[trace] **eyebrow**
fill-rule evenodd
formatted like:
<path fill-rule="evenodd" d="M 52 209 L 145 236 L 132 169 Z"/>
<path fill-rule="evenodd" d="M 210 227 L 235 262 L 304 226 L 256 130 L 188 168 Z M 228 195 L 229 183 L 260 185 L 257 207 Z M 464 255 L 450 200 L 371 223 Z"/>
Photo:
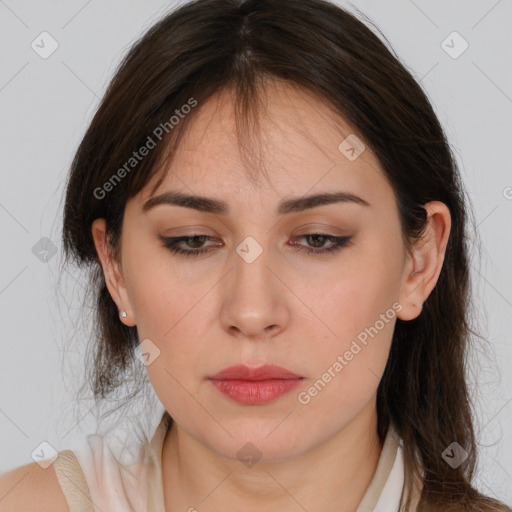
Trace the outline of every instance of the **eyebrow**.
<path fill-rule="evenodd" d="M 222 215 L 230 213 L 229 207 L 227 203 L 221 200 L 204 196 L 190 195 L 173 191 L 169 191 L 160 195 L 152 197 L 145 202 L 142 209 L 144 213 L 159 205 L 165 204 L 179 206 L 189 208 L 203 212 Z M 279 203 L 276 213 L 279 215 L 283 215 L 302 211 L 320 206 L 338 203 L 353 203 L 365 206 L 371 206 L 368 202 L 356 195 L 346 192 L 336 192 L 332 193 L 322 193 L 313 195 L 294 198 L 284 200 Z"/>

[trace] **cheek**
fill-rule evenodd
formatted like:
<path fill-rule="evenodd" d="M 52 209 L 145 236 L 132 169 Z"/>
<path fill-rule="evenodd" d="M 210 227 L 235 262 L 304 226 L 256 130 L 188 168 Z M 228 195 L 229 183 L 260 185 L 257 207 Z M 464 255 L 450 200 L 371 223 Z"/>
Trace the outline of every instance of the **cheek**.
<path fill-rule="evenodd" d="M 155 363 L 146 367 L 152 381 L 168 380 L 166 371 L 178 378 L 180 382 L 187 381 L 192 386 L 190 366 L 200 359 L 205 350 L 204 324 L 197 320 L 212 317 L 211 303 L 206 296 L 211 285 L 190 282 L 177 276 L 174 270 L 168 268 L 168 263 L 162 263 L 148 258 L 144 260 L 131 260 L 132 277 L 128 292 L 137 320 L 137 330 L 141 342 L 148 339 L 158 347 L 159 355 Z"/>
<path fill-rule="evenodd" d="M 317 376 L 323 375 L 322 382 L 330 379 L 328 373 L 337 375 L 330 380 L 336 383 L 328 387 L 342 389 L 343 401 L 350 400 L 345 392 L 350 391 L 352 398 L 376 388 L 386 365 L 399 306 L 398 301 L 399 270 L 397 262 L 379 258 L 360 258 L 358 265 L 351 268 L 351 272 L 343 276 L 328 292 L 318 296 L 315 309 L 328 329 L 321 326 L 324 333 L 321 343 L 315 345 L 315 352 L 317 360 L 316 369 Z"/>
<path fill-rule="evenodd" d="M 380 237 L 376 233 L 365 244 L 365 250 L 359 253 L 339 282 L 334 293 L 329 297 L 328 301 L 331 305 L 326 304 L 335 320 L 340 327 L 346 326 L 345 332 L 350 332 L 352 336 L 373 325 L 387 312 L 398 299 L 401 280 L 401 259 L 396 256 L 400 254 L 400 244 L 399 235 L 391 233 L 383 237 L 384 230 Z M 392 309 L 391 314 L 396 310 Z"/>
<path fill-rule="evenodd" d="M 346 418 L 354 416 L 372 399 L 376 392 L 388 359 L 396 316 L 396 311 L 390 302 L 377 293 L 370 297 L 366 294 L 360 293 L 360 288 L 354 288 L 354 294 L 350 294 L 351 289 L 345 289 L 332 299 L 327 321 L 336 335 L 326 335 L 320 344 L 315 343 L 314 350 L 309 349 L 311 367 L 315 369 L 310 374 L 308 385 L 301 396 L 300 404 L 311 404 L 311 409 L 318 411 L 343 411 Z"/>
<path fill-rule="evenodd" d="M 127 288 L 131 303 L 137 319 L 137 326 L 140 336 L 149 336 L 149 334 L 162 338 L 184 316 L 186 311 L 191 308 L 194 298 L 190 286 L 176 275 L 176 270 L 170 264 L 171 260 L 164 249 L 150 247 L 148 243 L 145 245 L 141 244 L 126 251 L 129 255 L 126 259 Z"/>

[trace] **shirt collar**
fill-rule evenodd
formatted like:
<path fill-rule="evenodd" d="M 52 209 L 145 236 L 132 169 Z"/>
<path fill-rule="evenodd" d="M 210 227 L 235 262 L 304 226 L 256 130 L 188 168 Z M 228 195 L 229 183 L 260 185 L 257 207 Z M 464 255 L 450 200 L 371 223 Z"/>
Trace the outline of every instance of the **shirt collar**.
<path fill-rule="evenodd" d="M 381 453 L 375 473 L 358 507 L 356 512 L 388 512 L 392 510 L 397 510 L 403 499 L 404 477 L 404 467 L 401 441 L 392 423 L 391 423 L 384 441 Z M 151 440 L 149 447 L 147 482 L 148 510 L 152 512 L 165 512 L 161 459 L 164 439 L 172 420 L 171 416 L 165 411 Z"/>

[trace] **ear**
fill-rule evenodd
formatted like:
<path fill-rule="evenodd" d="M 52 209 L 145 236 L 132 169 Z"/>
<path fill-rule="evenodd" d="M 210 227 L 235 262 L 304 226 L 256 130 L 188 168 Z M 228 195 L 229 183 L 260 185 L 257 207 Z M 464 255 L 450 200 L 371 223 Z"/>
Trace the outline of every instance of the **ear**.
<path fill-rule="evenodd" d="M 92 226 L 92 234 L 97 253 L 101 263 L 107 287 L 112 298 L 118 307 L 119 311 L 124 310 L 127 314 L 126 318 L 119 317 L 122 322 L 128 326 L 132 326 L 136 324 L 134 318 L 133 309 L 130 303 L 122 271 L 121 264 L 114 257 L 111 245 L 107 239 L 105 219 L 100 218 L 93 221 Z"/>
<path fill-rule="evenodd" d="M 412 320 L 419 316 L 422 310 L 423 304 L 437 283 L 443 264 L 451 227 L 451 217 L 449 209 L 443 202 L 433 201 L 425 205 L 428 217 L 426 230 L 424 234 L 414 245 L 411 253 L 408 253 L 399 300 L 403 307 L 397 315 L 402 320 Z"/>

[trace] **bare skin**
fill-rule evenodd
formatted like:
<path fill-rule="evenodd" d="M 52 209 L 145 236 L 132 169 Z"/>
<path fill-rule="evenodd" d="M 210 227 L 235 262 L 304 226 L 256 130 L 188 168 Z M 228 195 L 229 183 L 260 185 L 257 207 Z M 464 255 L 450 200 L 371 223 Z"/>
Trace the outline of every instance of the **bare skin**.
<path fill-rule="evenodd" d="M 166 178 L 154 195 L 170 190 L 225 200 L 230 212 L 214 214 L 165 203 L 144 212 L 142 208 L 156 179 L 127 204 L 123 225 L 121 262 L 113 261 L 106 247 L 104 219 L 97 219 L 91 228 L 112 298 L 127 315 L 119 320 L 138 329 L 140 340 L 150 339 L 161 353 L 147 368 L 155 392 L 174 420 L 163 445 L 162 468 L 166 512 L 196 511 L 349 512 L 356 510 L 376 470 L 382 447 L 377 436 L 376 391 L 387 361 L 396 318 L 415 319 L 439 278 L 451 225 L 449 210 L 442 202 L 428 202 L 429 225 L 425 236 L 409 254 L 403 244 L 395 197 L 373 153 L 368 147 L 352 162 L 337 147 L 353 130 L 317 99 L 303 92 L 278 83 L 268 90 L 268 105 L 273 118 L 262 123 L 265 148 L 263 152 L 272 183 L 264 181 L 254 187 L 245 175 L 236 140 L 232 105 L 229 94 L 221 94 L 199 107 Z M 277 364 L 305 377 L 300 387 L 265 405 L 242 405 L 221 394 L 206 378 L 220 370 L 238 363 L 250 366 Z M 369 203 L 337 202 L 283 215 L 275 213 L 281 200 L 338 190 L 355 194 Z M 307 391 L 346 352 L 364 329 L 383 325 L 315 396 Z M 209 250 L 195 258 L 170 253 L 157 236 L 189 236 L 202 234 L 212 237 L 201 242 L 190 240 L 179 245 L 183 250 Z M 313 233 L 351 237 L 349 244 L 332 253 L 308 254 L 300 249 L 325 249 L 334 245 L 329 238 L 315 240 L 305 235 Z M 263 252 L 249 264 L 235 249 L 250 235 L 260 246 Z M 246 443 L 253 443 L 260 457 L 256 464 L 248 468 L 236 454 Z M 388 312 L 387 321 L 378 322 Z"/>

